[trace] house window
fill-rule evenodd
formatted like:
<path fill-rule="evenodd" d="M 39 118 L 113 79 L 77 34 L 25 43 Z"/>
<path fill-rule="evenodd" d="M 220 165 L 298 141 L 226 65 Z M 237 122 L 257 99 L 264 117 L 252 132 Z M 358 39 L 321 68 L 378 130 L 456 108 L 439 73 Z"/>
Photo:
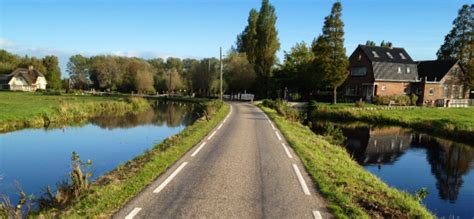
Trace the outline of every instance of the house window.
<path fill-rule="evenodd" d="M 387 56 L 391 59 L 393 59 L 393 57 L 390 52 L 386 52 Z"/>
<path fill-rule="evenodd" d="M 352 96 L 356 95 L 356 86 L 347 86 L 346 89 L 346 95 L 352 95 Z"/>
<path fill-rule="evenodd" d="M 432 96 L 434 95 L 435 89 L 434 88 L 430 88 L 429 91 L 429 95 Z"/>
<path fill-rule="evenodd" d="M 386 90 L 386 86 L 384 85 L 382 85 L 381 88 L 382 91 L 385 91 Z"/>
<path fill-rule="evenodd" d="M 444 85 L 443 96 L 444 98 L 448 98 L 448 95 L 449 89 L 448 85 Z"/>
<path fill-rule="evenodd" d="M 406 72 L 407 74 L 410 73 L 410 67 L 407 67 Z"/>
<path fill-rule="evenodd" d="M 398 73 L 402 73 L 401 67 L 398 67 Z"/>
<path fill-rule="evenodd" d="M 452 93 L 451 98 L 456 98 L 458 95 L 458 88 L 457 90 L 456 85 L 452 85 Z"/>
<path fill-rule="evenodd" d="M 463 98 L 463 91 L 464 93 L 463 85 L 460 85 L 459 92 L 459 98 Z"/>
<path fill-rule="evenodd" d="M 410 86 L 408 85 L 404 87 L 404 94 L 410 94 L 411 93 L 410 90 Z"/>
<path fill-rule="evenodd" d="M 359 53 L 358 60 L 359 61 L 361 61 L 362 57 L 361 53 L 360 55 Z"/>
<path fill-rule="evenodd" d="M 379 57 L 377 53 L 374 51 L 372 51 L 373 56 L 376 58 L 378 58 Z"/>
<path fill-rule="evenodd" d="M 402 60 L 403 58 L 405 61 L 406 58 L 403 53 L 399 53 L 399 54 Z"/>
<path fill-rule="evenodd" d="M 356 68 L 352 68 L 351 71 L 351 75 L 354 76 L 363 76 L 367 74 L 367 68 L 365 67 L 354 67 Z"/>

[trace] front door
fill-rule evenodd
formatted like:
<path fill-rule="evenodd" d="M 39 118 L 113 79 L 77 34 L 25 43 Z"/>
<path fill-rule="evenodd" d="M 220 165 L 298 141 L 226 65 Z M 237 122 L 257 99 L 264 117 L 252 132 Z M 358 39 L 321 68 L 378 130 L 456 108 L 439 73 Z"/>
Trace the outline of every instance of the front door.
<path fill-rule="evenodd" d="M 366 96 L 365 94 L 366 98 L 366 102 L 370 102 L 372 100 L 373 92 L 373 86 L 366 86 Z"/>

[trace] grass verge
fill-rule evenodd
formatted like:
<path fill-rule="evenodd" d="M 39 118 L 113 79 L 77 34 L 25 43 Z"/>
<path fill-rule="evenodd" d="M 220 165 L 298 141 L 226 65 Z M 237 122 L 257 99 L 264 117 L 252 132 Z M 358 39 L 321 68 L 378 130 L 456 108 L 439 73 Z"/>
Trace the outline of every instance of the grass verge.
<path fill-rule="evenodd" d="M 446 137 L 460 141 L 469 142 L 474 138 L 474 107 L 462 108 L 417 108 L 410 110 L 356 110 L 342 106 L 332 106 L 319 103 L 310 107 L 312 108 L 310 117 L 317 120 L 322 119 L 327 119 L 333 121 L 360 121 L 375 124 L 397 125 L 422 131 L 430 130 L 430 134 Z"/>
<path fill-rule="evenodd" d="M 328 207 L 336 217 L 341 218 L 433 218 L 434 216 L 410 194 L 390 187 L 378 178 L 363 169 L 360 165 L 353 161 L 344 148 L 330 144 L 320 136 L 315 134 L 307 127 L 298 122 L 291 122 L 278 115 L 276 111 L 266 107 L 260 106 L 265 113 L 272 119 L 281 131 L 300 158 L 316 186 L 328 202 Z"/>
<path fill-rule="evenodd" d="M 215 127 L 222 121 L 229 111 L 229 105 L 223 104 L 212 116 L 209 121 L 203 120 L 198 120 L 192 125 L 188 127 L 180 133 L 169 138 L 143 154 L 118 167 L 109 173 L 101 177 L 92 184 L 89 192 L 80 199 L 77 203 L 66 209 L 59 211 L 40 212 L 40 214 L 48 217 L 52 216 L 67 217 L 91 217 L 96 218 L 109 217 L 135 196 L 164 172 L 211 131 Z"/>
<path fill-rule="evenodd" d="M 76 121 L 98 115 L 103 114 L 111 114 L 118 115 L 130 112 L 143 111 L 149 108 L 149 103 L 142 98 L 118 97 L 79 96 L 67 95 L 56 96 L 44 95 L 40 93 L 20 92 L 0 92 L 0 132 L 4 132 L 11 131 L 23 128 L 48 126 L 50 124 L 66 123 L 72 121 Z"/>

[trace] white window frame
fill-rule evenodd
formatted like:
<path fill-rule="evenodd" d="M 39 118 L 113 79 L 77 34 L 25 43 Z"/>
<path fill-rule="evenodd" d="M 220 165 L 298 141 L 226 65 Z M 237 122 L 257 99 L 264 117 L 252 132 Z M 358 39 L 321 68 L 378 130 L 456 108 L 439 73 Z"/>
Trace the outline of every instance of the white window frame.
<path fill-rule="evenodd" d="M 429 96 L 433 96 L 434 95 L 435 89 L 433 88 L 429 88 Z"/>
<path fill-rule="evenodd" d="M 410 67 L 408 67 L 407 66 L 406 71 L 407 74 L 410 73 Z"/>
<path fill-rule="evenodd" d="M 401 67 L 398 67 L 398 72 L 397 73 L 401 74 L 402 72 L 402 71 Z"/>

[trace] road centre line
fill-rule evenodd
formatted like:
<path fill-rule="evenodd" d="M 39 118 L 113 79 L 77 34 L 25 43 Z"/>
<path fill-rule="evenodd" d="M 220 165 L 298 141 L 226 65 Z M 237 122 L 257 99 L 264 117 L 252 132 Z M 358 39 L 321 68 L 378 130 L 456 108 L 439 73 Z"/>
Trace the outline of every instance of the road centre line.
<path fill-rule="evenodd" d="M 292 164 L 294 170 L 296 174 L 299 181 L 300 185 L 302 188 L 305 195 L 311 195 L 306 183 L 304 180 L 304 179 L 297 165 L 296 164 Z"/>
<path fill-rule="evenodd" d="M 154 193 L 158 193 L 163 189 L 165 188 L 167 184 L 169 184 L 176 175 L 189 163 L 187 162 L 183 162 L 167 179 L 152 192 Z"/>
<path fill-rule="evenodd" d="M 127 219 L 133 219 L 133 217 L 137 215 L 142 209 L 143 208 L 135 208 L 124 218 Z"/>
<path fill-rule="evenodd" d="M 322 217 L 319 211 L 315 210 L 313 212 L 314 219 L 322 219 Z"/>
<path fill-rule="evenodd" d="M 202 142 L 200 146 L 191 154 L 191 157 L 193 157 L 203 148 L 206 143 L 205 141 L 203 142 Z"/>
<path fill-rule="evenodd" d="M 281 142 L 282 139 L 280 135 L 276 130 L 275 133 L 279 141 L 280 140 Z"/>
<path fill-rule="evenodd" d="M 214 135 L 215 135 L 217 131 L 214 131 L 207 139 L 207 140 L 211 140 Z"/>
<path fill-rule="evenodd" d="M 280 144 L 283 146 L 283 147 L 287 155 L 291 160 L 292 156 L 287 146 L 283 143 Z"/>

